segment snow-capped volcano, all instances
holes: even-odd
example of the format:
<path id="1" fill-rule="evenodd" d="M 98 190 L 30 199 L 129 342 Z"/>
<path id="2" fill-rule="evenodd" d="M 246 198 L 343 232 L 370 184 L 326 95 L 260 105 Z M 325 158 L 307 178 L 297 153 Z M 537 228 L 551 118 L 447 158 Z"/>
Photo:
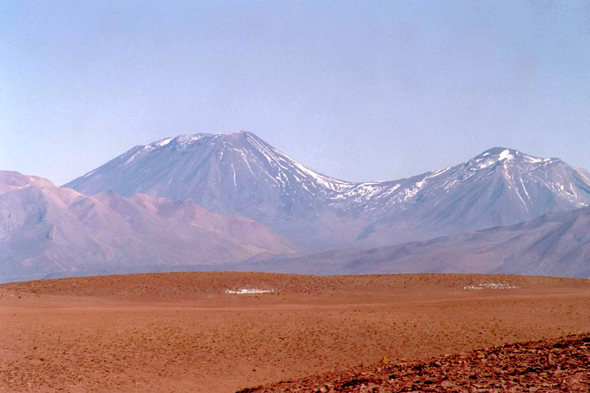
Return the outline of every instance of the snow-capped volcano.
<path id="1" fill-rule="evenodd" d="M 90 196 L 110 189 L 124 196 L 140 193 L 176 200 L 190 200 L 215 213 L 241 215 L 266 223 L 276 231 L 293 239 L 302 247 L 335 247 L 356 244 L 385 245 L 446 234 L 517 223 L 537 217 L 548 212 L 569 210 L 590 205 L 590 176 L 587 171 L 572 167 L 557 159 L 540 159 L 508 148 L 493 148 L 459 165 L 396 181 L 357 183 L 338 180 L 311 170 L 271 146 L 250 132 L 241 131 L 233 134 L 197 134 L 164 139 L 146 146 L 138 146 L 65 186 Z"/>
<path id="2" fill-rule="evenodd" d="M 511 225 L 538 217 L 549 212 L 570 210 L 590 205 L 590 174 L 585 170 L 572 167 L 557 158 L 544 159 L 531 156 L 512 149 L 493 148 L 462 164 L 385 185 L 361 206 L 364 212 L 374 212 L 371 218 L 375 220 L 359 237 L 369 239 L 376 244 L 382 244 L 395 233 L 399 233 L 399 240 L 411 240 L 429 237 L 433 234 L 451 234 L 503 225 Z"/>
<path id="3" fill-rule="evenodd" d="M 373 191 L 367 201 L 374 202 L 379 199 L 389 199 L 389 203 L 401 205 L 400 210 L 406 210 L 435 198 L 439 205 L 444 195 L 465 192 L 466 188 L 476 186 L 480 191 L 498 181 L 503 180 L 496 192 L 501 192 L 503 187 L 509 188 L 512 198 L 519 202 L 524 210 L 534 211 L 540 202 L 538 192 L 547 193 L 552 202 L 568 210 L 588 205 L 590 201 L 589 189 L 590 177 L 587 171 L 574 168 L 555 158 L 543 159 L 527 155 L 513 149 L 493 148 L 460 165 L 430 172 L 407 179 L 373 186 L 378 192 Z M 480 192 L 480 197 L 486 194 Z"/>
<path id="4" fill-rule="evenodd" d="M 350 187 L 349 183 L 336 180 L 310 170 L 266 143 L 251 133 L 243 131 L 231 134 L 205 134 L 187 135 L 164 139 L 146 146 L 137 146 L 94 171 L 64 186 L 92 195 L 105 190 L 112 190 L 124 196 L 142 193 L 177 200 L 192 200 L 212 211 L 224 214 L 242 214 L 261 221 L 281 219 L 296 214 L 309 214 L 316 208 L 319 200 L 325 199 L 332 193 Z"/>

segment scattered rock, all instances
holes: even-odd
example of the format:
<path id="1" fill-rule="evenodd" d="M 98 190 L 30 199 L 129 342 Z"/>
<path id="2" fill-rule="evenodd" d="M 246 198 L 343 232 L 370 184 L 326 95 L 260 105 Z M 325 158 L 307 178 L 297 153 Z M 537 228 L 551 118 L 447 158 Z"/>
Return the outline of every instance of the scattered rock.
<path id="1" fill-rule="evenodd" d="M 323 392 L 371 392 L 375 393 L 394 392 L 455 392 L 460 391 L 483 392 L 527 392 L 531 391 L 554 392 L 590 392 L 590 349 L 586 344 L 590 339 L 590 334 L 585 335 L 569 336 L 559 339 L 515 344 L 475 351 L 470 354 L 449 355 L 426 362 L 389 362 L 383 359 L 377 366 L 365 367 L 362 371 L 333 373 L 309 377 L 301 381 L 262 386 L 258 388 L 242 390 L 241 393 L 308 392 L 311 386 L 325 385 L 331 381 L 332 390 L 319 390 Z"/>

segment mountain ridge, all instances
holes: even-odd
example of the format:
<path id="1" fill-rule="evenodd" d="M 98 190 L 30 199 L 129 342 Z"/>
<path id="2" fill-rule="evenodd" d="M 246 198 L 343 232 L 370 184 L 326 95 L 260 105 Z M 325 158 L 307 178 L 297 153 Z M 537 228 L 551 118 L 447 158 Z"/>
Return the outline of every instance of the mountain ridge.
<path id="1" fill-rule="evenodd" d="M 92 196 L 87 196 L 70 189 L 57 187 L 47 180 L 19 174 L 0 172 L 0 277 L 0 281 L 12 280 L 37 279 L 56 274 L 80 274 L 89 271 L 105 274 L 142 269 L 164 271 L 179 266 L 208 266 L 238 261 L 262 253 L 288 253 L 297 250 L 291 242 L 259 223 L 246 218 L 217 216 L 194 204 L 170 201 L 160 198 L 138 195 L 131 198 L 125 198 L 113 192 L 105 192 Z"/>
<path id="2" fill-rule="evenodd" d="M 375 248 L 349 248 L 273 256 L 261 255 L 234 265 L 233 270 L 244 271 L 322 275 L 393 274 L 446 273 L 477 274 L 504 274 L 590 278 L 590 206 L 565 212 L 551 212 L 532 220 L 517 224 L 439 237 L 422 241 L 415 241 L 402 244 Z"/>
<path id="3" fill-rule="evenodd" d="M 233 134 L 197 134 L 166 138 L 145 146 L 137 146 L 87 174 L 65 185 L 89 196 L 109 189 L 125 196 L 141 193 L 178 201 L 189 200 L 219 215 L 238 214 L 266 224 L 275 231 L 292 239 L 299 246 L 305 249 L 358 246 L 381 246 L 431 238 L 437 236 L 522 222 L 552 211 L 564 211 L 590 205 L 590 172 L 572 167 L 557 158 L 537 158 L 509 148 L 497 147 L 487 150 L 464 163 L 398 180 L 377 182 L 350 182 L 333 178 L 310 169 L 269 145 L 251 132 L 241 131 Z"/>

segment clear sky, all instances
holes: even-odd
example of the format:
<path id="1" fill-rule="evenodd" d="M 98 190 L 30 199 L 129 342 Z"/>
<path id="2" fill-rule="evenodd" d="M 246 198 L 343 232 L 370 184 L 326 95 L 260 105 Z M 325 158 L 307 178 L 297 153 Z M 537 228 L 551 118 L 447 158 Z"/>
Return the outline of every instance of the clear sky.
<path id="1" fill-rule="evenodd" d="M 590 169 L 590 0 L 478 1 L 427 0 L 339 1 L 157 1 L 1 0 L 0 5 L 0 168 L 46 177 L 60 185 L 91 170 L 132 147 L 179 134 L 249 130 L 312 169 L 346 180 L 392 180 L 456 164 L 495 146 L 510 147 L 541 157 L 559 157 L 572 164 Z"/>

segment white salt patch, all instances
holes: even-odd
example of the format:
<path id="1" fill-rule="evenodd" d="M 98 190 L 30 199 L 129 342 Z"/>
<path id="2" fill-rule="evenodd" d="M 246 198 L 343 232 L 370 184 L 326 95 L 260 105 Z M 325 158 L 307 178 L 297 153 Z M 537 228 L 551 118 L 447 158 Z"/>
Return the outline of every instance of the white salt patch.
<path id="1" fill-rule="evenodd" d="M 502 290 L 513 289 L 517 289 L 518 287 L 511 284 L 497 283 L 484 283 L 482 284 L 465 286 L 463 289 L 466 290 L 474 290 L 493 289 Z"/>
<path id="2" fill-rule="evenodd" d="M 247 289 L 243 288 L 245 289 L 235 290 L 226 290 L 225 293 L 228 294 L 237 294 L 241 295 L 246 294 L 259 294 L 272 293 L 277 291 L 274 289 L 265 290 L 253 288 L 254 289 Z"/>

